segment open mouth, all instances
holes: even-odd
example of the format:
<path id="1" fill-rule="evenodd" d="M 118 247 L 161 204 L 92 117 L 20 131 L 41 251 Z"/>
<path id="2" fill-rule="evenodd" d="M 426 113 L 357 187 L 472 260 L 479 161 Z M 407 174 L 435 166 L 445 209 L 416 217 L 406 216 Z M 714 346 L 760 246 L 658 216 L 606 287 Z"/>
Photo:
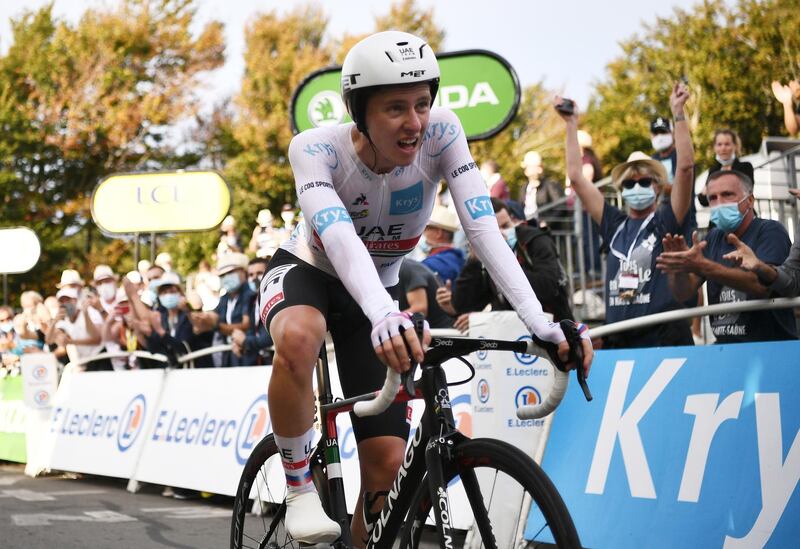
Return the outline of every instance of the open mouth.
<path id="1" fill-rule="evenodd" d="M 407 152 L 412 151 L 416 149 L 419 138 L 415 137 L 416 138 L 398 140 L 398 146 L 403 150 Z"/>

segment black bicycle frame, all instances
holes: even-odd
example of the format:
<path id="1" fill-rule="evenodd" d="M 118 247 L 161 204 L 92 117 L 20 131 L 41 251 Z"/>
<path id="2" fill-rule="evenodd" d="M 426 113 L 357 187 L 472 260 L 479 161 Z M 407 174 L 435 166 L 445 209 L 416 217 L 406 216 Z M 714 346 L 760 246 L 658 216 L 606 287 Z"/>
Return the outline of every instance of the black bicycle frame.
<path id="1" fill-rule="evenodd" d="M 426 407 L 419 427 L 405 453 L 403 461 L 370 535 L 366 549 L 390 549 L 402 527 L 412 501 L 418 489 L 427 483 L 441 549 L 453 549 L 451 512 L 446 480 L 454 465 L 455 449 L 458 443 L 468 438 L 456 430 L 445 373 L 440 364 L 446 359 L 482 349 L 512 350 L 522 353 L 527 345 L 523 342 L 510 342 L 463 340 L 444 338 L 434 338 L 432 349 L 427 352 L 420 379 L 414 383 L 414 394 L 410 394 L 402 386 L 394 402 L 405 402 L 420 398 L 424 399 Z M 372 399 L 374 395 L 369 394 L 333 402 L 327 360 L 323 349 L 317 373 L 323 445 L 319 445 L 313 460 L 315 464 L 327 466 L 327 493 L 331 508 L 326 510 L 341 527 L 342 541 L 348 548 L 353 546 L 347 513 L 336 422 L 338 414 L 352 411 L 355 403 Z M 476 523 L 485 539 L 489 539 L 491 531 L 484 517 L 476 516 Z M 473 474 L 463 480 L 468 493 L 477 489 L 477 481 Z M 324 457 L 319 453 L 324 446 Z"/>

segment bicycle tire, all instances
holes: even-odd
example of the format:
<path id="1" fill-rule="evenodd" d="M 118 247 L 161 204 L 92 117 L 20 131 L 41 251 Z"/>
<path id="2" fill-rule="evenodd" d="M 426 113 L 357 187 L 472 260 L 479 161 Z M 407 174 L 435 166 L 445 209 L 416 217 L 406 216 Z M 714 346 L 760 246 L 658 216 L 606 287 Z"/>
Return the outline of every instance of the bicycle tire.
<path id="1" fill-rule="evenodd" d="M 569 549 L 580 549 L 581 545 L 577 531 L 562 498 L 549 478 L 533 459 L 517 448 L 502 441 L 491 439 L 475 439 L 458 444 L 455 449 L 455 467 L 444 473 L 449 485 L 458 475 L 464 479 L 481 469 L 479 477 L 491 479 L 493 469 L 495 472 L 495 484 L 491 484 L 492 488 L 496 487 L 497 472 L 501 473 L 510 480 L 520 485 L 531 497 L 532 504 L 539 507 L 557 547 Z M 416 549 L 419 545 L 422 531 L 431 509 L 427 477 L 417 490 L 410 507 L 409 516 L 401 532 L 400 549 Z M 483 547 L 489 549 L 498 547 L 495 541 L 483 539 Z M 485 507 L 491 507 L 494 491 L 488 497 L 489 505 L 485 505 L 487 497 L 478 490 Z M 475 515 L 476 502 L 470 501 L 470 506 Z M 491 523 L 487 525 L 491 532 Z"/>

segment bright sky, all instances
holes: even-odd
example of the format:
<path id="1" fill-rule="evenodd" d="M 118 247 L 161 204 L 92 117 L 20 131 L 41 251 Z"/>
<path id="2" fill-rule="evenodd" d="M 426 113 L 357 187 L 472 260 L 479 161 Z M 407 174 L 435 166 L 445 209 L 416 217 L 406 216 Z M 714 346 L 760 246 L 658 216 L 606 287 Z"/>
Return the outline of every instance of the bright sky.
<path id="1" fill-rule="evenodd" d="M 477 48 L 490 50 L 506 58 L 515 69 L 523 86 L 543 80 L 546 86 L 576 98 L 580 107 L 585 108 L 593 83 L 603 77 L 605 65 L 620 53 L 619 42 L 641 32 L 644 22 L 654 22 L 656 17 L 670 15 L 674 7 L 689 8 L 699 0 L 608 0 L 602 3 L 579 0 L 544 1 L 540 0 L 417 0 L 420 7 L 434 6 L 435 23 L 446 30 L 444 50 L 450 51 Z M 200 0 L 199 17 L 201 21 L 216 19 L 226 24 L 227 58 L 225 66 L 209 76 L 210 89 L 206 98 L 209 104 L 238 90 L 243 70 L 244 25 L 255 13 L 276 10 L 281 13 L 303 2 L 296 0 Z M 328 33 L 335 38 L 347 31 L 353 34 L 374 30 L 374 16 L 388 13 L 391 0 L 317 0 L 329 17 Z M 0 51 L 5 52 L 11 43 L 9 17 L 54 1 L 54 14 L 76 22 L 87 6 L 113 4 L 113 0 L 1 0 L 0 5 Z"/>

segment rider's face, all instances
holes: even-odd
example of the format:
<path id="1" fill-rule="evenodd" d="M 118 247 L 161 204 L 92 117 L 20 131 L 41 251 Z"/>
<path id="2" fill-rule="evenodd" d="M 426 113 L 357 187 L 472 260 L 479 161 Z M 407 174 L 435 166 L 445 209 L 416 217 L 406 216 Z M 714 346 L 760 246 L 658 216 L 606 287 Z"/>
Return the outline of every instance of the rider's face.
<path id="1" fill-rule="evenodd" d="M 384 89 L 370 97 L 367 107 L 366 120 L 369 134 L 378 152 L 378 158 L 375 171 L 380 172 L 398 166 L 408 165 L 413 162 L 421 146 L 429 120 L 431 97 L 429 84 L 424 83 L 413 86 Z"/>

